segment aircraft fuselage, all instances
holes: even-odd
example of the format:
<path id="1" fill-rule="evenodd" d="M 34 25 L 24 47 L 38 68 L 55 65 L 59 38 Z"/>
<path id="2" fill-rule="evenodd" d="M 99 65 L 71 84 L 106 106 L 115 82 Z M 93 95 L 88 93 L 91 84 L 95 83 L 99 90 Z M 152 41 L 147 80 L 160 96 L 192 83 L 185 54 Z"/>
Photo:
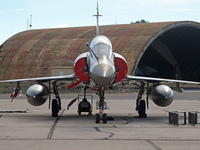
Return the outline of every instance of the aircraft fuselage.
<path id="1" fill-rule="evenodd" d="M 89 75 L 91 79 L 96 85 L 97 86 L 106 86 L 112 83 L 115 79 L 115 67 L 114 58 L 112 50 L 112 45 L 110 41 L 107 37 L 100 35 L 98 36 L 96 36 L 92 41 L 90 45 L 91 50 L 92 48 L 93 53 L 90 53 L 89 58 Z"/>

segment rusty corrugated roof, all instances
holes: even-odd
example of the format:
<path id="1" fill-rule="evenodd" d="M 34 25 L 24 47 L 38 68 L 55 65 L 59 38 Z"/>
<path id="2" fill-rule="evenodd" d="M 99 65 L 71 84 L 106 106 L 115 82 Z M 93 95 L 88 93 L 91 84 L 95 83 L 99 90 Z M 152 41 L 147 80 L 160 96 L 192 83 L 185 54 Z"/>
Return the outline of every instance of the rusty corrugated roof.
<path id="1" fill-rule="evenodd" d="M 3 43 L 2 53 L 0 55 L 0 80 L 23 78 L 30 78 L 35 77 L 50 76 L 50 67 L 55 66 L 68 66 L 72 65 L 67 61 L 74 61 L 77 56 L 82 53 L 88 50 L 84 43 L 89 42 L 95 37 L 96 33 L 96 27 L 92 26 L 93 27 L 84 27 L 66 28 L 52 29 L 30 30 L 19 33 L 10 38 Z M 131 73 L 136 60 L 148 41 L 159 31 L 174 23 L 175 22 L 166 22 L 162 23 L 156 23 L 134 24 L 100 26 L 100 34 L 108 37 L 111 41 L 113 45 L 113 50 L 118 53 L 124 56 L 127 61 L 132 63 L 128 63 L 129 70 L 129 74 Z"/>

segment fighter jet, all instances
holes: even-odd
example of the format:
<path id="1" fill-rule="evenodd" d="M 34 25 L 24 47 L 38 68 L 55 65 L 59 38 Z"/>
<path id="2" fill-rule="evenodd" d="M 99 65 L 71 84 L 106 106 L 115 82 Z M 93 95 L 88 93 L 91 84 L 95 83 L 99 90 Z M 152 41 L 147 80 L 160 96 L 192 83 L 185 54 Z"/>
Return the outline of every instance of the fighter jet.
<path id="1" fill-rule="evenodd" d="M 113 52 L 112 44 L 110 40 L 105 36 L 99 34 L 99 17 L 102 15 L 99 15 L 98 2 L 97 5 L 97 14 L 93 16 L 97 17 L 96 36 L 90 43 L 85 43 L 88 48 L 88 52 L 81 54 L 75 59 L 73 69 L 74 67 L 74 73 L 70 75 L 62 76 L 43 77 L 37 78 L 20 79 L 8 80 L 0 81 L 0 83 L 11 82 L 15 82 L 18 84 L 11 95 L 12 100 L 16 97 L 21 89 L 20 84 L 21 82 L 30 81 L 35 81 L 38 83 L 29 87 L 26 93 L 27 99 L 30 104 L 35 106 L 39 106 L 43 104 L 47 101 L 48 97 L 51 101 L 51 105 L 52 117 L 57 117 L 61 108 L 61 100 L 57 86 L 58 81 L 66 80 L 75 81 L 75 82 L 66 88 L 70 89 L 80 84 L 84 84 L 84 97 L 82 101 L 78 104 L 79 115 L 82 112 L 87 112 L 91 115 L 91 105 L 88 101 L 86 95 L 86 90 L 89 88 L 98 92 L 99 99 L 96 108 L 97 108 L 95 122 L 99 124 L 101 119 L 105 123 L 107 123 L 107 114 L 103 112 L 106 108 L 105 95 L 105 91 L 109 89 L 113 88 L 120 83 L 124 84 L 132 81 L 136 81 L 141 84 L 137 85 L 139 88 L 138 96 L 136 102 L 136 111 L 138 111 L 139 117 L 143 118 L 147 117 L 146 111 L 146 107 L 148 107 L 148 97 L 150 96 L 154 103 L 162 107 L 167 106 L 171 104 L 173 100 L 174 94 L 172 90 L 169 86 L 160 84 L 166 82 L 170 82 L 177 83 L 177 89 L 180 93 L 182 90 L 178 87 L 179 83 L 200 84 L 200 82 L 195 82 L 179 80 L 175 80 L 147 77 L 140 76 L 128 75 L 128 69 L 127 62 L 123 56 L 117 53 Z M 52 83 L 53 87 L 53 92 L 55 95 L 55 99 L 51 100 L 50 83 Z M 145 101 L 141 98 L 146 89 L 147 96 Z M 76 98 L 69 103 L 68 108 L 78 99 Z M 49 83 L 49 87 L 44 83 Z"/>

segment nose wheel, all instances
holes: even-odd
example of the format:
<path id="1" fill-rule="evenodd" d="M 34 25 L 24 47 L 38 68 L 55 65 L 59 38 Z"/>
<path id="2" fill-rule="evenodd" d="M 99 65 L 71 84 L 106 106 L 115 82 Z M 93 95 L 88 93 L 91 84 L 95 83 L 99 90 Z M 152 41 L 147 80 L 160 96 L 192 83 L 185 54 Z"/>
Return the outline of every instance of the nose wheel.
<path id="1" fill-rule="evenodd" d="M 101 120 L 105 125 L 107 122 L 107 115 L 108 114 L 104 113 L 101 115 L 97 113 L 96 116 L 95 122 L 98 124 L 99 123 L 101 123 Z"/>
<path id="2" fill-rule="evenodd" d="M 105 112 L 102 116 L 102 119 L 103 123 L 107 123 L 107 114 Z"/>
<path id="3" fill-rule="evenodd" d="M 100 114 L 96 114 L 95 122 L 98 124 L 99 122 L 100 124 Z"/>

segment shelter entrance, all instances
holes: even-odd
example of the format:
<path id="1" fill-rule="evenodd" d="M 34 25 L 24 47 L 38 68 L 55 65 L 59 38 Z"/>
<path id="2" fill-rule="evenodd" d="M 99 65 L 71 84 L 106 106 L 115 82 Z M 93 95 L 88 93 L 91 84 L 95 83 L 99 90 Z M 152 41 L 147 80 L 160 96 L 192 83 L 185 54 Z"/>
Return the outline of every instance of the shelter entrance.
<path id="1" fill-rule="evenodd" d="M 193 81 L 200 81 L 200 28 L 198 27 L 186 25 L 179 25 L 181 26 L 174 27 L 165 31 L 161 34 L 156 37 L 153 41 L 147 48 L 140 59 L 135 71 L 135 75 L 153 77 L 184 80 Z"/>

